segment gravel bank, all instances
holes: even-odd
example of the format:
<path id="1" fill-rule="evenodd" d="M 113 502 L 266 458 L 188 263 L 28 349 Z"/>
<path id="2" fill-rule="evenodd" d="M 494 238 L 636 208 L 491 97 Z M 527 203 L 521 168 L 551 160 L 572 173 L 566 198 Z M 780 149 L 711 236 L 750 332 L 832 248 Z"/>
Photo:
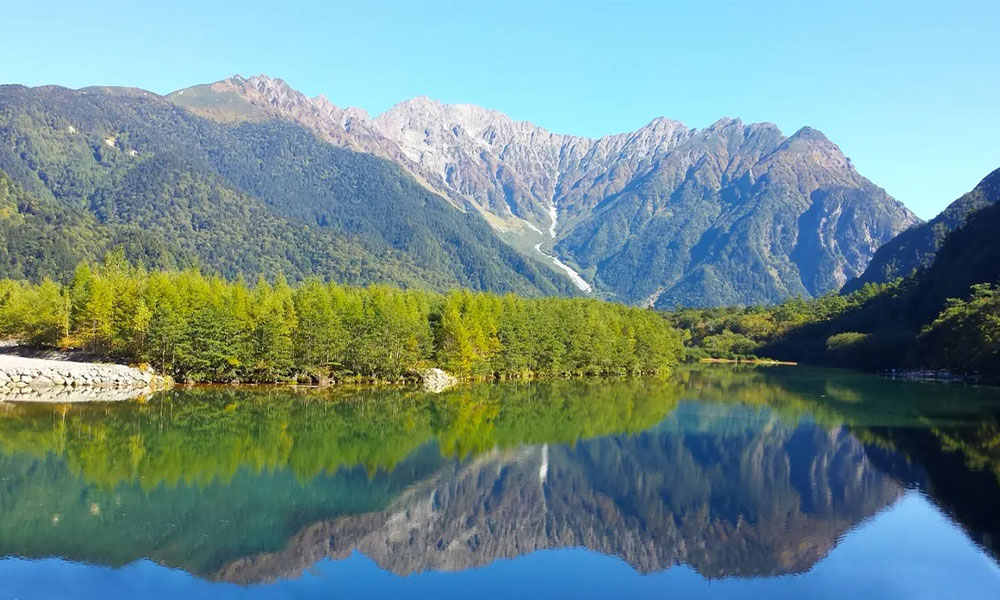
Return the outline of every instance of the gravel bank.
<path id="1" fill-rule="evenodd" d="M 63 402 L 93 400 L 118 400 L 135 396 L 164 387 L 168 383 L 165 379 L 148 370 L 142 370 L 124 365 L 77 362 L 61 360 L 30 358 L 5 354 L 0 354 L 0 401 L 8 400 L 49 401 Z"/>

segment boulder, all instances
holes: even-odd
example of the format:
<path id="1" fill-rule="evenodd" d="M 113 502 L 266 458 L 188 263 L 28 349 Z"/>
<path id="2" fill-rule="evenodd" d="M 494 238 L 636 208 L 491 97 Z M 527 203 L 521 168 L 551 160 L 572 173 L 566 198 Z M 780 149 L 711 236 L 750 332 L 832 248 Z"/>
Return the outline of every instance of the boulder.
<path id="1" fill-rule="evenodd" d="M 421 378 L 424 390 L 436 393 L 443 391 L 453 386 L 458 383 L 458 379 L 439 368 L 429 368 L 419 372 Z"/>

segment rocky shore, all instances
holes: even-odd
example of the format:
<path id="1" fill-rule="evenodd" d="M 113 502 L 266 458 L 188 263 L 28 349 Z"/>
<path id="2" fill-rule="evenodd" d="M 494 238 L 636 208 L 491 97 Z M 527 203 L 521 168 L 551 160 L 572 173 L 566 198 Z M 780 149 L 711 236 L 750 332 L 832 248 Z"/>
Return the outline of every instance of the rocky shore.
<path id="1" fill-rule="evenodd" d="M 169 381 L 151 371 L 117 364 L 103 364 L 32 358 L 4 354 L 0 354 L 0 400 L 72 402 L 77 401 L 98 400 L 102 401 L 127 399 L 168 386 Z"/>
<path id="2" fill-rule="evenodd" d="M 442 392 L 458 383 L 458 379 L 438 368 L 429 368 L 421 371 L 420 376 L 424 390 L 436 393 Z"/>

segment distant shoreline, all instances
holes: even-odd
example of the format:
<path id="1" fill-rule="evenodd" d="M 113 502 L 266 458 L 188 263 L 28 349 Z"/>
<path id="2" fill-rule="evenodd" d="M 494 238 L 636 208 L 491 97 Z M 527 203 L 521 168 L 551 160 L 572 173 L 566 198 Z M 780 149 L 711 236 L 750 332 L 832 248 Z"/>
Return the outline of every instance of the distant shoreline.
<path id="1" fill-rule="evenodd" d="M 751 359 L 735 359 L 713 358 L 703 358 L 698 362 L 702 363 L 723 364 L 745 364 L 779 366 L 798 366 L 797 362 L 773 360 L 774 359 L 763 359 L 759 358 Z"/>

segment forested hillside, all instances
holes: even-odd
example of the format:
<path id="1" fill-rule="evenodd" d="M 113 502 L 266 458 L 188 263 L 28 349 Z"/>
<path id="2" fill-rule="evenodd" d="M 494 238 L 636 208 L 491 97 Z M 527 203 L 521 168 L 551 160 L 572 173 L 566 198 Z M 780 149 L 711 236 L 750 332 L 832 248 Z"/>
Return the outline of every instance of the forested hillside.
<path id="1" fill-rule="evenodd" d="M 130 176 L 134 181 L 162 176 L 167 179 L 154 184 L 147 182 L 131 187 L 128 203 L 117 203 L 111 198 L 120 192 L 99 192 L 90 206 L 98 207 L 96 213 L 84 208 L 62 205 L 51 196 L 33 197 L 0 170 L 0 230 L 4 235 L 0 248 L 0 276 L 35 281 L 47 276 L 67 281 L 79 260 L 95 261 L 114 248 L 122 247 L 129 258 L 153 268 L 173 268 L 196 265 L 224 275 L 288 272 L 298 278 L 315 271 L 347 284 L 386 281 L 401 285 L 430 286 L 439 279 L 394 252 L 378 256 L 356 243 L 275 218 L 249 197 L 200 185 L 191 174 L 152 166 L 141 166 Z M 108 219 L 100 216 L 111 204 L 111 210 L 128 210 L 128 214 Z M 172 198 L 157 198 L 155 190 L 171 189 Z"/>
<path id="2" fill-rule="evenodd" d="M 19 279 L 29 278 L 36 279 L 42 274 L 70 273 L 80 258 L 95 259 L 97 250 L 107 247 L 112 241 L 113 234 L 110 228 L 102 227 L 90 213 L 80 209 L 58 207 L 52 202 L 46 202 L 25 193 L 22 188 L 0 171 L 0 277 Z M 121 235 L 115 242 L 124 243 L 131 233 L 137 236 L 142 232 L 121 230 Z"/>
<path id="3" fill-rule="evenodd" d="M 0 168 L 10 204 L 0 225 L 10 230 L 0 268 L 5 275 L 36 279 L 45 276 L 67 279 L 71 264 L 101 256 L 116 245 L 123 245 L 130 260 L 167 268 L 193 265 L 228 277 L 284 274 L 296 280 L 313 275 L 350 284 L 383 283 L 440 290 L 457 287 L 532 295 L 574 293 L 570 280 L 505 244 L 475 211 L 460 211 L 386 160 L 331 146 L 298 125 L 286 122 L 223 124 L 198 117 L 149 92 L 116 88 L 92 88 L 76 91 L 53 87 L 4 86 L 0 88 Z M 63 245 L 52 232 L 67 232 L 71 237 Z"/>
<path id="4" fill-rule="evenodd" d="M 771 358 L 868 369 L 944 369 L 973 375 L 992 381 L 1000 380 L 1000 238 L 1000 204 L 991 204 L 971 214 L 963 225 L 946 236 L 932 262 L 909 276 L 883 285 L 869 284 L 848 295 L 828 295 L 812 301 L 793 300 L 774 307 L 760 307 L 679 311 L 668 318 L 687 333 L 688 354 L 695 357 L 714 355 L 724 357 L 757 355 Z"/>
<path id="5" fill-rule="evenodd" d="M 911 212 L 857 172 L 838 147 L 819 132 L 806 127 L 787 138 L 773 125 L 724 120 L 702 131 L 655 164 L 654 169 L 598 203 L 555 247 L 584 269 L 596 269 L 598 281 L 623 292 L 624 297 L 647 302 L 657 307 L 771 304 L 796 296 L 812 297 L 836 290 L 866 266 L 875 248 L 917 220 Z"/>
<path id="6" fill-rule="evenodd" d="M 910 274 L 916 269 L 930 265 L 933 261 L 936 253 L 949 233 L 962 226 L 971 215 L 981 209 L 1000 201 L 1000 168 L 986 177 L 971 191 L 955 201 L 931 221 L 911 227 L 886 243 L 877 250 L 864 273 L 844 286 L 844 291 L 848 293 L 855 291 L 867 283 L 885 283 Z"/>

